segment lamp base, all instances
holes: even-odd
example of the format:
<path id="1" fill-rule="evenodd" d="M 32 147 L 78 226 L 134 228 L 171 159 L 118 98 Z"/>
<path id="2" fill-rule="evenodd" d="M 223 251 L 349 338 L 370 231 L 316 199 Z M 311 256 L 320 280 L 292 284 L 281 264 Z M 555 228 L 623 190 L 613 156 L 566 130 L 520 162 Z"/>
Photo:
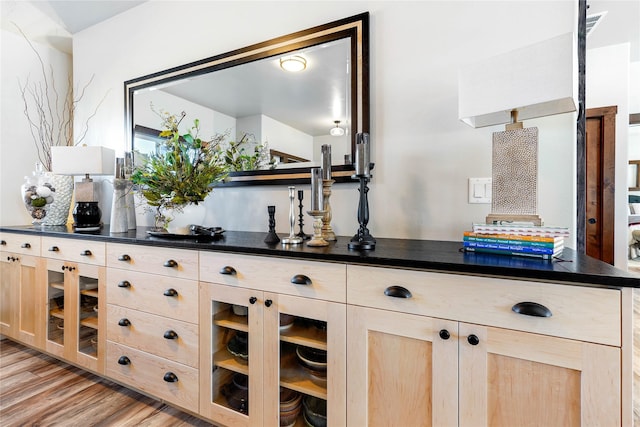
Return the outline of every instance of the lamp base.
<path id="1" fill-rule="evenodd" d="M 504 214 L 498 214 L 490 213 L 486 218 L 486 224 L 493 224 L 503 222 L 511 222 L 528 223 L 532 223 L 537 226 L 542 226 L 543 222 L 542 218 L 538 214 L 530 215 Z"/>

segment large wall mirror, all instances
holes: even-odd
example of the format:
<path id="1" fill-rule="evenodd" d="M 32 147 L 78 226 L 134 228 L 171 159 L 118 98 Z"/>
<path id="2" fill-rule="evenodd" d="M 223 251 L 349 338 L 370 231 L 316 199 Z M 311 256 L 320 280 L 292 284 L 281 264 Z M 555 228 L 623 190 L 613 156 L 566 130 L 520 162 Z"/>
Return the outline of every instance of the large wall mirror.
<path id="1" fill-rule="evenodd" d="M 311 167 L 321 166 L 321 145 L 330 143 L 332 152 L 332 178 L 339 182 L 351 181 L 355 156 L 355 134 L 369 131 L 369 85 L 368 12 L 358 15 L 124 82 L 126 129 L 132 151 L 144 154 L 158 149 L 159 118 L 154 111 L 187 112 L 190 121 L 200 119 L 202 137 L 225 133 L 229 143 L 240 144 L 239 148 L 248 156 L 260 153 L 261 162 L 249 162 L 231 172 L 226 186 L 277 184 L 301 184 L 309 182 Z M 284 63 L 289 61 L 303 69 L 295 72 L 287 71 Z"/>

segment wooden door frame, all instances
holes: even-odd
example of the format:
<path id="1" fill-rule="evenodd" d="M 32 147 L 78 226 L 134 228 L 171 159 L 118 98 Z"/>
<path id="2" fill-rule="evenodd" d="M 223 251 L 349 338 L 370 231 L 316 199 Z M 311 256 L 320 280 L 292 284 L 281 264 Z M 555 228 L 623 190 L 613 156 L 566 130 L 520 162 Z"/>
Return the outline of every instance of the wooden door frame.
<path id="1" fill-rule="evenodd" d="M 617 106 L 609 106 L 605 107 L 586 109 L 585 121 L 591 119 L 599 119 L 601 122 L 601 152 L 600 150 L 602 168 L 601 173 L 600 189 L 601 211 L 601 227 L 602 231 L 601 238 L 602 242 L 610 241 L 611 245 L 601 245 L 602 250 L 601 255 L 604 260 L 609 260 L 613 265 L 615 252 L 615 120 L 617 113 Z M 584 190 L 582 193 L 578 193 L 578 197 L 583 197 L 585 200 L 585 215 L 586 213 L 586 194 Z M 586 189 L 586 173 L 589 167 L 585 162 L 585 191 Z M 586 239 L 586 220 L 585 227 L 580 231 Z M 586 241 L 585 242 L 585 253 L 586 251 Z"/>

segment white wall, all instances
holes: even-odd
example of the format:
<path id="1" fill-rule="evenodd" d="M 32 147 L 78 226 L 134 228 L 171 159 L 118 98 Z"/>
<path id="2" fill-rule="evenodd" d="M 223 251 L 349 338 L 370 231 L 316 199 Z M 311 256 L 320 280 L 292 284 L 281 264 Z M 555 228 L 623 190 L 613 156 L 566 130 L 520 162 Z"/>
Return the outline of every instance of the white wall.
<path id="1" fill-rule="evenodd" d="M 614 265 L 626 269 L 628 253 L 628 232 L 627 185 L 629 120 L 629 81 L 630 45 L 627 43 L 594 49 L 588 49 L 586 59 L 588 66 L 586 74 L 586 108 L 592 108 L 610 106 L 617 106 L 615 154 L 615 179 L 616 183 L 615 200 L 615 227 L 614 232 L 615 238 Z"/>
<path id="2" fill-rule="evenodd" d="M 131 10 L 74 35 L 74 79 L 81 82 L 95 73 L 95 78 L 77 112 L 77 123 L 85 121 L 91 106 L 107 95 L 90 129 L 88 139 L 91 144 L 111 146 L 118 151 L 124 151 L 123 81 L 366 11 L 371 15 L 370 44 L 372 161 L 376 162 L 369 198 L 371 214 L 369 228 L 374 236 L 460 241 L 462 232 L 474 222 L 483 221 L 491 206 L 467 204 L 467 178 L 491 176 L 491 133 L 503 128 L 472 129 L 457 120 L 457 69 L 461 65 L 575 30 L 577 11 L 574 1 L 346 1 L 283 1 L 273 8 L 273 2 L 165 1 L 152 0 Z M 540 213 L 547 224 L 575 227 L 574 175 L 575 114 L 566 114 L 530 122 L 540 128 Z M 218 188 L 207 201 L 209 212 L 206 225 L 218 225 L 230 230 L 267 231 L 266 205 L 276 204 L 277 231 L 288 232 L 288 193 L 285 186 L 272 187 Z M 357 188 L 355 183 L 334 185 L 332 197 L 333 229 L 340 235 L 352 235 L 357 229 Z"/>

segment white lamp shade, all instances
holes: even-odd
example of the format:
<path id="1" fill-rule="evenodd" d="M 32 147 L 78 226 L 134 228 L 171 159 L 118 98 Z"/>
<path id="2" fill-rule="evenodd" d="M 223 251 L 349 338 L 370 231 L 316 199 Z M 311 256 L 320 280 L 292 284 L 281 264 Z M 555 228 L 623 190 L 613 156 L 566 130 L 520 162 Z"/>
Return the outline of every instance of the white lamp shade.
<path id="1" fill-rule="evenodd" d="M 487 59 L 462 67 L 459 72 L 459 119 L 474 128 L 509 123 L 511 119 L 511 110 L 517 110 L 519 121 L 533 118 L 569 112 L 576 110 L 577 79 L 577 51 L 573 33 L 567 33 L 539 43 Z"/>
<path id="2" fill-rule="evenodd" d="M 94 175 L 110 175 L 114 174 L 115 164 L 115 151 L 106 147 L 96 146 L 57 146 L 51 148 L 52 160 L 52 172 L 61 175 L 83 175 L 87 174 Z"/>

